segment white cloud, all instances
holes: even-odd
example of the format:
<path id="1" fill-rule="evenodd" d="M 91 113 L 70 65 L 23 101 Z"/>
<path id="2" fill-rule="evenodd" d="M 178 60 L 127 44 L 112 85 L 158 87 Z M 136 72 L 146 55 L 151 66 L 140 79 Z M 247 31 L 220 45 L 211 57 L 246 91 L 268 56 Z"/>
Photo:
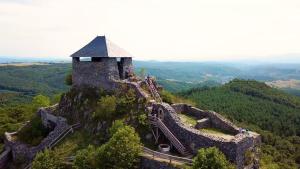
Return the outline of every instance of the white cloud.
<path id="1" fill-rule="evenodd" d="M 225 0 L 212 0 L 208 1 L 202 0 L 129 0 L 80 0 L 14 0 L 9 2 L 1 0 L 0 5 L 0 55 L 33 56 L 59 56 L 66 57 L 84 45 L 98 35 L 107 35 L 110 39 L 136 56 L 137 59 L 162 59 L 207 60 L 244 58 L 276 55 L 290 53 L 300 53 L 299 41 L 300 37 L 300 1 L 296 0 Z"/>

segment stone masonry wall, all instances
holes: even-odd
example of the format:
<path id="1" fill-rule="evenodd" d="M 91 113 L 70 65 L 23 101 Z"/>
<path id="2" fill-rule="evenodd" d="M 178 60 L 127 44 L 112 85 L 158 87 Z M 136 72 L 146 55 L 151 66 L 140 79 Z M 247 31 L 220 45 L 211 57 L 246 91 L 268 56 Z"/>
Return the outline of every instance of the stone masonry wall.
<path id="1" fill-rule="evenodd" d="M 214 146 L 219 148 L 225 155 L 230 161 L 235 163 L 239 169 L 243 168 L 244 164 L 244 154 L 245 150 L 249 149 L 249 148 L 254 146 L 253 138 L 247 137 L 243 135 L 237 135 L 234 140 L 227 140 L 220 137 L 216 137 L 199 131 L 193 128 L 187 126 L 183 124 L 174 109 L 168 104 L 164 103 L 158 104 L 153 105 L 154 112 L 161 108 L 164 112 L 164 116 L 163 121 L 165 124 L 178 139 L 188 148 L 196 155 L 198 149 L 203 148 L 210 147 Z M 178 111 L 179 106 L 174 106 Z"/>
<path id="2" fill-rule="evenodd" d="M 129 73 L 131 72 L 132 74 L 133 71 L 132 58 L 128 58 L 130 57 L 126 58 L 121 58 L 120 62 L 117 64 L 119 64 L 119 68 L 120 78 L 123 79 L 127 78 L 128 74 Z"/>
<path id="3" fill-rule="evenodd" d="M 11 149 L 8 147 L 6 147 L 4 151 L 0 154 L 0 169 L 6 169 L 9 161 L 10 161 L 11 157 Z"/>
<path id="4" fill-rule="evenodd" d="M 114 85 L 113 80 L 119 80 L 120 78 L 119 74 L 118 65 L 116 58 L 101 58 L 100 62 L 80 61 L 73 60 L 73 70 L 72 75 L 73 87 L 80 87 L 84 86 L 99 87 L 103 88 L 105 90 L 109 90 L 114 89 Z"/>
<path id="5" fill-rule="evenodd" d="M 239 128 L 229 121 L 222 116 L 215 112 L 211 111 L 204 111 L 195 107 L 185 104 L 173 104 L 172 106 L 175 110 L 176 112 L 183 113 L 183 112 L 198 119 L 207 118 L 209 118 L 211 123 L 212 127 L 218 128 L 224 131 L 234 134 L 238 134 L 239 130 Z"/>
<path id="6" fill-rule="evenodd" d="M 13 161 L 18 162 L 18 161 L 23 162 L 27 162 L 33 160 L 36 154 L 44 149 L 56 138 L 63 132 L 67 129 L 69 128 L 69 126 L 64 118 L 60 117 L 58 117 L 54 119 L 55 124 L 55 128 L 48 134 L 46 138 L 43 139 L 39 145 L 35 146 L 30 146 L 21 142 L 11 140 L 10 137 L 13 134 L 7 133 L 5 135 L 5 145 L 11 148 Z M 38 113 L 40 114 L 43 122 L 49 120 L 49 121 L 53 120 L 53 116 L 48 115 L 45 109 L 40 109 Z M 49 119 L 46 117 L 50 117 Z M 16 134 L 18 133 L 13 133 Z"/>

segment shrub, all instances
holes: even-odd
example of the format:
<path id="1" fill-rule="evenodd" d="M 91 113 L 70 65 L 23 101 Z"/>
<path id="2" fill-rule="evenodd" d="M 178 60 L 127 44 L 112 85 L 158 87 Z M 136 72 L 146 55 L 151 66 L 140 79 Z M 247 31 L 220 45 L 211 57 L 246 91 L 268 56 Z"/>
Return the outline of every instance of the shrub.
<path id="1" fill-rule="evenodd" d="M 76 152 L 75 159 L 73 164 L 73 168 L 78 169 L 92 169 L 97 168 L 97 164 L 95 159 L 97 155 L 97 152 L 95 147 L 90 145 L 88 148 L 80 150 Z"/>
<path id="2" fill-rule="evenodd" d="M 65 84 L 71 86 L 72 84 L 72 75 L 70 72 L 65 78 Z"/>
<path id="3" fill-rule="evenodd" d="M 103 96 L 97 103 L 96 111 L 95 111 L 94 115 L 93 115 L 95 119 L 100 120 L 111 120 L 115 113 L 117 104 L 116 102 L 116 98 L 115 96 L 111 96 L 107 95 L 108 96 Z"/>
<path id="4" fill-rule="evenodd" d="M 59 156 L 55 151 L 46 149 L 45 151 L 41 152 L 38 153 L 33 161 L 32 165 L 32 169 L 62 169 L 62 160 Z"/>
<path id="5" fill-rule="evenodd" d="M 125 127 L 124 123 L 120 120 L 115 120 L 117 121 L 114 121 L 112 126 L 109 130 L 111 136 L 112 136 L 121 128 Z"/>
<path id="6" fill-rule="evenodd" d="M 126 126 L 124 127 L 119 129 L 108 142 L 99 149 L 99 165 L 100 163 L 103 168 L 109 168 L 128 169 L 135 168 L 133 167 L 137 164 L 139 157 L 140 152 L 141 154 L 141 145 L 139 136 L 137 134 L 132 127 Z"/>
<path id="7" fill-rule="evenodd" d="M 77 152 L 73 166 L 76 169 L 90 169 L 94 168 L 103 169 L 111 168 L 124 169 L 130 169 L 135 167 L 139 159 L 139 155 L 141 152 L 141 146 L 140 139 L 138 135 L 134 130 L 134 128 L 128 126 L 124 126 L 121 121 L 116 121 L 113 126 L 110 130 L 111 133 L 114 133 L 110 140 L 105 144 L 95 150 L 94 146 L 90 146 L 86 149 L 81 150 Z"/>
<path id="8" fill-rule="evenodd" d="M 208 148 L 202 148 L 198 150 L 198 154 L 197 155 L 194 159 L 192 168 L 195 169 L 233 169 L 233 166 L 226 160 L 225 155 L 221 152 L 215 147 L 212 147 Z"/>
<path id="9" fill-rule="evenodd" d="M 246 166 L 252 164 L 254 159 L 254 153 L 249 150 L 248 149 L 245 153 L 245 164 Z"/>
<path id="10" fill-rule="evenodd" d="M 35 107 L 37 108 L 41 107 L 45 107 L 50 105 L 50 99 L 47 97 L 42 95 L 38 95 L 33 98 L 32 103 L 34 106 Z"/>
<path id="11" fill-rule="evenodd" d="M 42 123 L 41 119 L 37 116 L 35 116 L 31 119 L 30 123 L 23 127 L 18 133 L 18 139 L 21 141 L 31 145 L 38 145 L 45 136 L 47 136 L 47 135 L 49 131 Z"/>

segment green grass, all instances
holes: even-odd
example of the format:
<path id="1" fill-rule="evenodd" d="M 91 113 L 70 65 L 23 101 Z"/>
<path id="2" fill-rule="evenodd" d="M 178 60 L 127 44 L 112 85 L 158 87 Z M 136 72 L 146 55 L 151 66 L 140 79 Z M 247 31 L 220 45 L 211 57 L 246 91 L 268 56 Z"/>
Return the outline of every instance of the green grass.
<path id="1" fill-rule="evenodd" d="M 215 128 L 203 128 L 198 130 L 200 130 L 200 131 L 213 134 L 222 135 L 233 135 L 227 132 L 225 132 L 219 129 Z"/>
<path id="2" fill-rule="evenodd" d="M 179 116 L 183 123 L 194 126 L 197 124 L 197 119 L 195 117 L 189 116 L 183 113 L 180 113 Z"/>
<path id="3" fill-rule="evenodd" d="M 65 156 L 67 156 L 74 155 L 76 152 L 77 151 L 88 147 L 88 145 L 100 146 L 101 145 L 107 141 L 107 140 L 102 139 L 105 138 L 99 134 L 95 135 L 85 130 L 87 129 L 81 128 L 83 129 L 76 130 L 61 141 L 55 148 L 56 150 L 61 152 L 65 154 Z"/>

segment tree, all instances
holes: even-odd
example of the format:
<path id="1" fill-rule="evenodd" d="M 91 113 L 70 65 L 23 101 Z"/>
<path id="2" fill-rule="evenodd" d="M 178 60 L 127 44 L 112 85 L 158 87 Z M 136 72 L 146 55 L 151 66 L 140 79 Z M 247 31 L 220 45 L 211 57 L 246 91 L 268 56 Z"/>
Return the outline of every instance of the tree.
<path id="1" fill-rule="evenodd" d="M 95 159 L 97 155 L 96 152 L 97 154 L 96 148 L 93 146 L 89 145 L 88 148 L 80 150 L 76 152 L 75 159 L 73 164 L 73 168 L 78 169 L 92 169 L 96 168 L 97 164 Z"/>
<path id="2" fill-rule="evenodd" d="M 116 111 L 116 105 L 117 107 L 116 98 L 115 96 L 111 96 L 107 95 L 108 96 L 103 96 L 97 103 L 97 107 L 95 112 L 93 116 L 94 116 L 95 119 L 100 120 L 111 120 L 114 115 Z"/>
<path id="3" fill-rule="evenodd" d="M 32 169 L 62 169 L 62 160 L 57 153 L 54 152 L 56 151 L 46 149 L 42 152 L 40 152 L 38 153 L 33 161 L 32 165 Z"/>
<path id="4" fill-rule="evenodd" d="M 231 164 L 226 160 L 225 155 L 221 152 L 215 147 L 211 147 L 209 148 L 203 148 L 198 150 L 198 154 L 197 155 L 194 159 L 192 168 L 195 169 L 231 169 L 233 168 Z"/>
<path id="5" fill-rule="evenodd" d="M 113 123 L 112 127 L 109 129 L 110 135 L 112 136 L 121 128 L 125 127 L 124 123 L 120 120 L 115 120 Z"/>
<path id="6" fill-rule="evenodd" d="M 65 78 L 65 84 L 71 86 L 72 84 L 72 75 L 70 72 Z"/>
<path id="7" fill-rule="evenodd" d="M 50 99 L 46 96 L 40 95 L 40 94 L 36 96 L 35 96 L 32 101 L 33 106 L 36 108 L 41 107 L 45 107 L 50 105 Z"/>
<path id="8" fill-rule="evenodd" d="M 140 139 L 138 135 L 134 130 L 134 128 L 128 126 L 124 126 L 126 127 L 121 128 L 114 134 L 110 140 L 99 149 L 98 156 L 98 163 L 103 165 L 100 167 L 107 168 L 129 169 L 134 168 L 134 167 L 137 163 L 139 158 L 139 154 L 141 153 L 141 146 Z"/>

